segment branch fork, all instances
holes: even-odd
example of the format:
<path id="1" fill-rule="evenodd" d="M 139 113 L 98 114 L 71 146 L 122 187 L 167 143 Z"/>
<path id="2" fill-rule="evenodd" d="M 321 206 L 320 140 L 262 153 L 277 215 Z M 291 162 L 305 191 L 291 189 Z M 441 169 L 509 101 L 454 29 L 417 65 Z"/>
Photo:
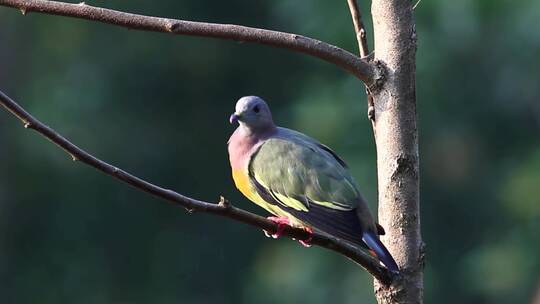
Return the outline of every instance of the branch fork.
<path id="1" fill-rule="evenodd" d="M 376 40 L 379 41 L 376 54 L 369 52 L 366 32 L 356 0 L 347 0 L 351 14 L 359 50 L 359 56 L 322 41 L 296 34 L 249 27 L 238 25 L 198 22 L 133 14 L 88 5 L 83 2 L 76 4 L 42 0 L 0 0 L 0 6 L 16 7 L 23 15 L 33 12 L 71 17 L 109 24 L 130 29 L 182 35 L 207 37 L 260 44 L 286 49 L 321 59 L 341 68 L 364 82 L 368 101 L 368 116 L 371 121 L 378 149 L 377 158 L 379 188 L 386 192 L 379 193 L 379 219 L 388 224 L 401 209 L 399 204 L 407 203 L 407 211 L 416 216 L 418 209 L 418 176 L 406 174 L 397 181 L 393 181 L 388 176 L 388 165 L 393 158 L 396 150 L 410 150 L 412 154 L 418 155 L 414 90 L 414 49 L 402 46 L 416 46 L 416 34 L 405 37 L 399 29 L 414 29 L 410 0 L 373 0 L 372 7 Z M 152 184 L 101 160 L 78 147 L 58 133 L 35 118 L 4 93 L 0 92 L 0 104 L 21 120 L 25 128 L 34 130 L 68 153 L 74 161 L 79 161 L 138 189 L 185 208 L 190 212 L 198 211 L 225 217 L 271 232 L 277 232 L 277 224 L 265 218 L 235 207 L 223 197 L 216 203 L 200 201 Z M 377 279 L 376 293 L 380 303 L 397 303 L 401 298 L 411 303 L 420 303 L 422 298 L 422 270 L 402 265 L 406 271 L 397 278 L 366 252 L 344 241 L 325 234 L 314 232 L 311 243 L 334 251 L 361 265 Z M 407 226 L 397 227 L 390 226 L 388 235 L 405 247 L 393 247 L 401 262 L 418 253 L 411 253 L 409 249 L 415 249 L 415 240 L 420 240 L 419 216 Z M 290 238 L 303 239 L 309 237 L 304 229 L 286 226 L 282 234 Z M 379 102 L 385 102 L 384 98 L 391 98 L 390 108 L 376 113 L 374 98 Z M 387 186 L 402 185 L 409 191 L 399 191 Z M 392 79 L 386 79 L 386 67 L 393 72 Z M 417 168 L 419 159 L 416 157 L 412 167 Z M 382 91 L 392 91 L 396 94 L 378 94 Z M 395 104 L 410 103 L 398 108 Z M 423 253 L 418 260 L 423 263 Z M 378 150 L 384 145 L 384 150 Z"/>
<path id="2" fill-rule="evenodd" d="M 31 129 L 43 136 L 62 149 L 75 160 L 79 160 L 83 163 L 136 188 L 172 203 L 184 207 L 190 214 L 196 211 L 213 214 L 232 219 L 273 233 L 277 232 L 279 227 L 276 223 L 265 218 L 235 207 L 222 195 L 218 203 L 205 202 L 188 197 L 171 190 L 160 187 L 135 176 L 119 168 L 101 160 L 75 145 L 51 128 L 42 123 L 0 90 L 0 104 L 8 111 L 19 119 L 27 129 Z M 363 267 L 383 284 L 389 284 L 394 276 L 376 260 L 361 249 L 344 241 L 322 233 L 313 232 L 311 243 L 334 251 L 347 257 Z M 303 229 L 289 226 L 285 226 L 281 234 L 290 238 L 305 239 L 311 235 Z"/>

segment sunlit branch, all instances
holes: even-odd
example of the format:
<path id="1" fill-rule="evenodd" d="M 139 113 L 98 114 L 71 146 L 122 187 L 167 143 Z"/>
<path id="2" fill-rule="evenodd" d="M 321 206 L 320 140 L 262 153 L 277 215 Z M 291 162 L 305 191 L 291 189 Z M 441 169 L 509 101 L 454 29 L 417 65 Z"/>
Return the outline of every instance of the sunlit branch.
<path id="1" fill-rule="evenodd" d="M 9 97 L 0 91 L 0 104 L 22 122 L 25 128 L 34 130 L 68 153 L 74 161 L 79 161 L 117 179 L 129 184 L 137 189 L 183 207 L 190 212 L 201 212 L 214 214 L 253 226 L 274 234 L 277 230 L 277 224 L 265 218 L 233 206 L 226 199 L 221 198 L 220 202 L 212 203 L 198 200 L 185 196 L 174 191 L 157 186 L 95 157 L 72 143 L 64 137 L 34 117 Z M 345 256 L 362 266 L 382 283 L 387 284 L 392 280 L 392 274 L 377 261 L 364 251 L 342 240 L 314 231 L 311 242 L 312 244 L 332 250 Z M 282 231 L 285 237 L 305 240 L 310 236 L 304 229 L 287 227 Z"/>
<path id="2" fill-rule="evenodd" d="M 140 15 L 91 6 L 84 3 L 76 4 L 42 0 L 0 0 L 0 5 L 19 9 L 24 15 L 33 12 L 72 17 L 94 21 L 140 30 L 169 33 L 181 35 L 208 37 L 269 45 L 275 47 L 287 49 L 319 58 L 336 65 L 354 75 L 369 86 L 374 84 L 376 76 L 375 66 L 360 58 L 336 46 L 311 38 L 296 34 L 249 27 L 239 25 L 198 22 Z"/>

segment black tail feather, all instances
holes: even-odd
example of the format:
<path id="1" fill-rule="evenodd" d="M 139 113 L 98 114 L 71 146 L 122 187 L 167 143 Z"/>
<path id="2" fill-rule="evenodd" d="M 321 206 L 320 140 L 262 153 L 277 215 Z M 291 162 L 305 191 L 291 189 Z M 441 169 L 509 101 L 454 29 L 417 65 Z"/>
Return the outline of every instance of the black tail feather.
<path id="1" fill-rule="evenodd" d="M 363 240 L 369 247 L 372 250 L 376 253 L 377 257 L 390 271 L 395 272 L 399 272 L 399 268 L 397 264 L 385 246 L 373 232 L 363 232 Z"/>

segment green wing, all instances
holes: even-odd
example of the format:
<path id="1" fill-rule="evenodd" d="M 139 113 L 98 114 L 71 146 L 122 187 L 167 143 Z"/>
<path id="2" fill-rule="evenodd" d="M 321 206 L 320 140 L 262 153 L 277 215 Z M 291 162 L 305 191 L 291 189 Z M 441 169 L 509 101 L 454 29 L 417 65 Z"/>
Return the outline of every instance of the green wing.
<path id="1" fill-rule="evenodd" d="M 361 197 L 352 177 L 348 171 L 344 162 L 327 147 L 300 133 L 291 130 L 280 128 L 277 136 L 266 141 L 252 158 L 250 165 L 250 177 L 271 196 L 269 198 L 286 208 L 291 208 L 297 211 L 309 211 L 310 203 L 334 210 L 348 211 L 356 208 Z"/>

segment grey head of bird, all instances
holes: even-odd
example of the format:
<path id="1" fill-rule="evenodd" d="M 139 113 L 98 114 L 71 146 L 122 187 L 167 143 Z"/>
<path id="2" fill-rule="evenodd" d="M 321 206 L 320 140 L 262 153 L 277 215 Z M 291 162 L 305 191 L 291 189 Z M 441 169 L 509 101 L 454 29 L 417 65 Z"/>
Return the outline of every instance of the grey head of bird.
<path id="1" fill-rule="evenodd" d="M 231 124 L 239 123 L 241 127 L 253 132 L 262 132 L 274 129 L 275 125 L 273 121 L 271 112 L 266 102 L 262 98 L 255 96 L 245 96 L 238 100 L 235 107 L 235 112 L 231 115 L 229 120 Z"/>

